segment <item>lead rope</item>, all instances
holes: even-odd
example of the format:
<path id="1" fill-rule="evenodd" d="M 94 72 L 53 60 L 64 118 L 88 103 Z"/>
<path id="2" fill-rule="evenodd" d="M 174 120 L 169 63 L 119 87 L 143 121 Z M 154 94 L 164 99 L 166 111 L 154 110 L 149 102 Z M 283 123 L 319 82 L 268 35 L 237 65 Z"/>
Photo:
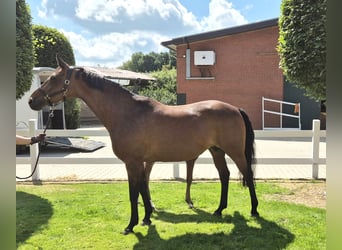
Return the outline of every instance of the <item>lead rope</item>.
<path id="1" fill-rule="evenodd" d="M 39 142 L 38 153 L 36 161 L 34 168 L 32 172 L 29 176 L 25 177 L 20 177 L 16 176 L 17 179 L 21 179 L 22 180 L 27 179 L 31 177 L 32 177 L 36 170 L 38 163 L 41 151 L 41 142 Z M 54 116 L 54 115 L 53 111 L 54 113 L 55 106 L 51 106 L 51 110 L 49 114 L 47 122 L 45 128 L 43 132 L 44 135 L 48 127 L 52 117 Z"/>

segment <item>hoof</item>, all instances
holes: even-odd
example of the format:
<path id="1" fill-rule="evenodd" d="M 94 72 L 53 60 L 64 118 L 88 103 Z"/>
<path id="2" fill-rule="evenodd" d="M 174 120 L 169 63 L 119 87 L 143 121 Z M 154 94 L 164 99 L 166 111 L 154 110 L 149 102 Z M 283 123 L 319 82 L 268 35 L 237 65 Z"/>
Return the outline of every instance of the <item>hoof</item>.
<path id="1" fill-rule="evenodd" d="M 222 215 L 222 213 L 218 211 L 216 211 L 212 214 L 215 216 L 221 217 Z"/>
<path id="2" fill-rule="evenodd" d="M 254 217 L 259 217 L 259 213 L 258 212 L 254 212 L 254 214 L 252 211 L 251 216 Z"/>
<path id="3" fill-rule="evenodd" d="M 131 233 L 135 233 L 134 232 L 132 229 L 126 228 L 122 233 L 123 235 L 127 235 Z"/>
<path id="4" fill-rule="evenodd" d="M 152 221 L 150 220 L 143 220 L 141 225 L 143 226 L 147 226 L 151 225 Z"/>
<path id="5" fill-rule="evenodd" d="M 190 209 L 194 208 L 194 207 L 193 203 L 191 199 L 185 199 L 185 201 Z"/>

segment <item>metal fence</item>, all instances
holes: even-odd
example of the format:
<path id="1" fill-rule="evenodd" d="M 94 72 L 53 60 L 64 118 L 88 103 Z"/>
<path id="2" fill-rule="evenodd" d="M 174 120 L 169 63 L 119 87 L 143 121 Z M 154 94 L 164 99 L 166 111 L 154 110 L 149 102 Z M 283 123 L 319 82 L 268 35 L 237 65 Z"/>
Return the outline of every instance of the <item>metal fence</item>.
<path id="1" fill-rule="evenodd" d="M 301 112 L 300 103 L 296 103 L 281 101 L 273 99 L 262 97 L 262 128 L 263 130 L 268 129 L 283 129 L 283 117 L 289 117 L 294 118 L 298 120 L 298 128 L 291 128 L 294 129 L 301 129 Z M 265 125 L 265 114 L 270 114 L 279 116 L 279 127 L 269 127 Z M 291 106 L 293 106 L 294 111 L 295 110 L 297 114 L 295 115 L 283 112 L 283 107 L 284 105 Z M 270 110 L 265 108 L 266 104 L 266 103 L 270 103 L 277 104 L 279 108 L 279 111 Z"/>

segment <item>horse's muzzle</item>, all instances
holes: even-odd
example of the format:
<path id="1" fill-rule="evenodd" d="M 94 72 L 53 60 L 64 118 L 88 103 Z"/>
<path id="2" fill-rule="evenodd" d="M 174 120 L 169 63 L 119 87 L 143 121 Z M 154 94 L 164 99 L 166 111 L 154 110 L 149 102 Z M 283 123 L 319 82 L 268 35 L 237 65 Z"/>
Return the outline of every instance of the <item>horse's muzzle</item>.
<path id="1" fill-rule="evenodd" d="M 36 98 L 30 97 L 29 101 L 28 102 L 29 105 L 32 110 L 38 111 L 42 109 L 42 108 L 48 104 L 46 102 L 45 99 L 41 98 Z"/>

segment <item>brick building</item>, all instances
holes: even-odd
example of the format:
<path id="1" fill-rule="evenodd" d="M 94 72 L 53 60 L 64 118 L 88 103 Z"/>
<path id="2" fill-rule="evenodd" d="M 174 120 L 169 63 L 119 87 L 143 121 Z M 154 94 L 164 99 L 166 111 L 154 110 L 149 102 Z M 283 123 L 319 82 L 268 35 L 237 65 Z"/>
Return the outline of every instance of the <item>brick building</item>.
<path id="1" fill-rule="evenodd" d="M 278 26 L 278 18 L 265 21 L 224 29 L 176 38 L 168 41 L 162 42 L 162 45 L 172 50 L 176 51 L 177 59 L 177 88 L 178 104 L 190 103 L 203 100 L 215 99 L 230 103 L 238 107 L 242 107 L 249 115 L 255 129 L 262 129 L 262 97 L 283 100 L 284 96 L 284 79 L 283 74 L 279 66 L 279 56 L 276 50 L 278 42 L 279 31 Z M 280 118 L 270 117 L 270 123 L 277 123 Z"/>

